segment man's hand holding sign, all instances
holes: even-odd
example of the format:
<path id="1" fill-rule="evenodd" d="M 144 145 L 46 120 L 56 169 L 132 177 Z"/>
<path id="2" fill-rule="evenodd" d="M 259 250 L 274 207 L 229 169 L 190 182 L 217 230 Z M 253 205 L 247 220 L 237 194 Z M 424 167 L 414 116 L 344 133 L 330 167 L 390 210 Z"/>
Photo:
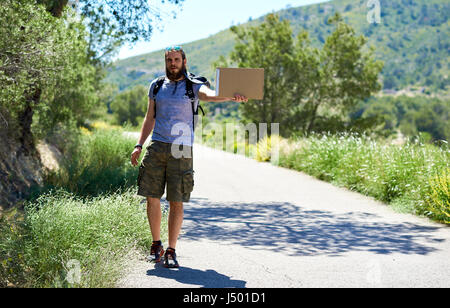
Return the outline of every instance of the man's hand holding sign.
<path id="1" fill-rule="evenodd" d="M 243 102 L 248 102 L 248 98 L 239 94 L 235 94 L 234 97 L 222 97 L 216 96 L 216 92 L 212 90 L 206 86 L 202 86 L 199 91 L 198 95 L 200 100 L 207 102 L 224 102 L 231 101 L 240 103 Z"/>

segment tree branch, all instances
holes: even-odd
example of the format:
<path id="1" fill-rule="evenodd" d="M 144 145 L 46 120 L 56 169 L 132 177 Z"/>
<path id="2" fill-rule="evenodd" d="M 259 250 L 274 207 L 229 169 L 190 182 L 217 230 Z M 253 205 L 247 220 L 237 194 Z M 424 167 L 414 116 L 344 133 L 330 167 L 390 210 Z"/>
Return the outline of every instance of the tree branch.
<path id="1" fill-rule="evenodd" d="M 6 125 L 6 127 L 8 127 L 8 123 L 4 116 L 3 117 L 2 113 L 0 113 L 1 118 L 2 118 Z"/>

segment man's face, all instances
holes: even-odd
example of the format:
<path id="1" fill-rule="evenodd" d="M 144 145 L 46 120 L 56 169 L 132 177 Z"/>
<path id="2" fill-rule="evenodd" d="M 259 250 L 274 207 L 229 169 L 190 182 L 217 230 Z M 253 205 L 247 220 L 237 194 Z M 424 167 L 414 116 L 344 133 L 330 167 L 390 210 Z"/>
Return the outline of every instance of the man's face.
<path id="1" fill-rule="evenodd" d="M 183 71 L 186 67 L 187 62 L 185 58 L 183 61 L 181 52 L 177 51 L 169 51 L 166 57 L 166 71 L 167 77 L 171 80 L 177 80 L 183 77 Z"/>

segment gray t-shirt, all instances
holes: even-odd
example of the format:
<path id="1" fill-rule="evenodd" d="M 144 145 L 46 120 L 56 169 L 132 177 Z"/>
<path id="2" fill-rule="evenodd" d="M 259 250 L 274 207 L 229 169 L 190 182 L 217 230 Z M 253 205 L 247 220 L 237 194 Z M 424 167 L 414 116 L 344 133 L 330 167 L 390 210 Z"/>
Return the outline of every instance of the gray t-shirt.
<path id="1" fill-rule="evenodd" d="M 192 104 L 189 98 L 186 94 L 186 79 L 176 82 L 171 81 L 166 77 L 162 86 L 155 97 L 153 97 L 153 92 L 157 79 L 153 80 L 149 88 L 148 97 L 156 101 L 156 117 L 152 140 L 175 144 L 190 146 L 194 145 L 194 134 L 193 119 Z M 195 96 L 195 110 L 198 105 L 198 94 L 199 90 L 202 85 L 193 84 L 193 89 Z"/>

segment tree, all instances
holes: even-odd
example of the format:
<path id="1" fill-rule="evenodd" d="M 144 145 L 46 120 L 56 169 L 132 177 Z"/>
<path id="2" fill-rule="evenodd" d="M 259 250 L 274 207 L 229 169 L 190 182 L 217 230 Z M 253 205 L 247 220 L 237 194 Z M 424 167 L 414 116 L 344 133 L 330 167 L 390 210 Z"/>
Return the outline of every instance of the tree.
<path id="1" fill-rule="evenodd" d="M 337 13 L 328 21 L 337 28 L 326 40 L 322 49 L 312 48 L 307 31 L 302 31 L 294 40 L 290 24 L 273 14 L 268 15 L 264 23 L 258 26 L 249 28 L 235 27 L 231 29 L 237 36 L 237 42 L 228 60 L 222 57 L 215 65 L 236 65 L 240 67 L 260 67 L 265 69 L 265 96 L 263 100 L 240 105 L 245 121 L 249 122 L 280 123 L 280 133 L 287 136 L 293 133 L 301 132 L 307 134 L 315 130 L 317 118 L 321 117 L 321 128 L 328 118 L 332 121 L 345 117 L 358 101 L 370 97 L 371 93 L 381 89 L 377 79 L 383 65 L 382 61 L 374 61 L 372 48 L 365 54 L 362 49 L 367 40 L 364 36 L 357 37 L 353 29 L 342 21 L 341 16 Z"/>
<path id="2" fill-rule="evenodd" d="M 434 99 L 427 103 L 422 104 L 420 108 L 417 112 L 413 113 L 414 122 L 419 132 L 425 132 L 429 133 L 433 140 L 450 140 L 450 132 L 449 119 L 450 109 L 448 101 L 442 101 Z"/>
<path id="3" fill-rule="evenodd" d="M 230 56 L 231 61 L 238 64 L 239 67 L 256 67 L 265 68 L 264 100 L 254 102 L 242 105 L 243 117 L 250 122 L 259 122 L 266 123 L 283 122 L 284 115 L 283 110 L 289 109 L 291 102 L 286 94 L 288 90 L 289 84 L 288 76 L 284 73 L 284 69 L 290 64 L 293 44 L 292 31 L 289 25 L 288 21 L 279 21 L 277 15 L 269 15 L 261 26 L 247 29 L 235 26 L 230 30 L 237 35 L 237 43 L 234 50 Z"/>
<path id="4" fill-rule="evenodd" d="M 374 50 L 372 46 L 366 54 L 362 50 L 368 39 L 363 36 L 356 36 L 353 28 L 343 22 L 341 15 L 337 13 L 329 19 L 329 23 L 335 25 L 335 30 L 326 40 L 322 50 L 307 48 L 302 41 L 307 37 L 305 33 L 300 34 L 296 50 L 297 54 L 291 75 L 295 81 L 295 71 L 301 72 L 306 69 L 313 71 L 311 78 L 302 81 L 306 84 L 298 84 L 294 89 L 294 98 L 305 107 L 301 108 L 308 114 L 304 129 L 308 135 L 313 131 L 315 122 L 320 107 L 325 110 L 331 110 L 344 117 L 355 107 L 358 102 L 367 98 L 382 88 L 377 79 L 383 67 L 382 61 L 375 61 L 373 55 Z M 296 121 L 302 121 L 298 117 Z M 307 51 L 312 51 L 312 55 Z"/>
<path id="5" fill-rule="evenodd" d="M 132 124 L 134 126 L 138 126 L 141 122 L 146 113 L 147 109 L 148 102 L 147 97 L 147 87 L 139 85 L 129 90 L 121 93 L 115 97 L 111 104 L 111 109 L 113 110 L 117 123 L 121 125 L 128 123 Z"/>
<path id="6" fill-rule="evenodd" d="M 170 17 L 175 18 L 176 12 L 173 11 L 171 16 L 154 5 L 154 1 L 142 0 L 35 0 L 39 6 L 43 6 L 56 18 L 64 18 L 64 12 L 72 6 L 74 6 L 81 22 L 84 24 L 88 32 L 85 36 L 87 43 L 87 57 L 90 63 L 94 65 L 96 75 L 95 80 L 91 85 L 97 94 L 97 96 L 102 96 L 102 93 L 106 91 L 105 86 L 101 81 L 105 76 L 106 72 L 105 68 L 109 65 L 112 57 L 125 43 L 134 43 L 142 39 L 149 40 L 152 34 L 154 25 Z M 161 3 L 171 3 L 176 7 L 182 4 L 183 0 L 160 0 Z"/>
<path id="7" fill-rule="evenodd" d="M 69 5 L 74 1 L 62 0 L 3 0 L 0 9 L 0 21 L 2 25 L 0 32 L 0 82 L 2 89 L 0 96 L 0 111 L 3 122 L 9 119 L 9 129 L 15 131 L 25 153 L 33 151 L 34 145 L 32 127 L 42 136 L 58 123 L 81 123 L 88 115 L 91 109 L 96 103 L 98 94 L 103 88 L 101 81 L 104 75 L 104 68 L 118 47 L 127 42 L 135 42 L 140 39 L 150 37 L 152 30 L 152 19 L 160 20 L 159 11 L 154 9 L 147 0 L 121 0 L 117 1 L 107 0 L 80 0 L 79 12 L 75 14 Z M 167 0 L 177 5 L 184 0 Z"/>
<path id="8" fill-rule="evenodd" d="M 169 16 L 153 5 L 153 1 L 143 0 L 78 0 L 78 10 L 89 33 L 87 37 L 88 41 L 90 59 L 97 64 L 103 63 L 108 63 L 111 57 L 117 49 L 127 42 L 134 43 L 142 39 L 148 40 L 152 34 L 154 24 L 161 21 Z M 59 18 L 63 16 L 63 12 L 69 5 L 71 1 L 67 0 L 37 0 L 37 3 L 44 5 L 49 12 L 55 17 Z M 159 0 L 163 3 L 167 2 L 176 5 L 180 5 L 185 0 Z M 176 12 L 172 12 L 174 18 Z"/>
<path id="9" fill-rule="evenodd" d="M 44 131 L 56 123 L 73 119 L 77 120 L 88 115 L 88 111 L 95 102 L 92 86 L 95 82 L 95 70 L 88 60 L 84 26 L 80 23 L 68 23 L 63 19 L 55 19 L 41 7 L 36 6 L 34 1 L 28 0 L 5 0 L 0 7 L 1 24 L 0 35 L 0 83 L 2 90 L 0 94 L 0 105 L 10 120 L 8 127 L 13 131 L 20 142 L 23 152 L 28 153 L 34 151 L 34 142 L 31 128 L 34 124 L 37 131 Z M 37 122 L 33 123 L 34 115 L 38 115 Z"/>

